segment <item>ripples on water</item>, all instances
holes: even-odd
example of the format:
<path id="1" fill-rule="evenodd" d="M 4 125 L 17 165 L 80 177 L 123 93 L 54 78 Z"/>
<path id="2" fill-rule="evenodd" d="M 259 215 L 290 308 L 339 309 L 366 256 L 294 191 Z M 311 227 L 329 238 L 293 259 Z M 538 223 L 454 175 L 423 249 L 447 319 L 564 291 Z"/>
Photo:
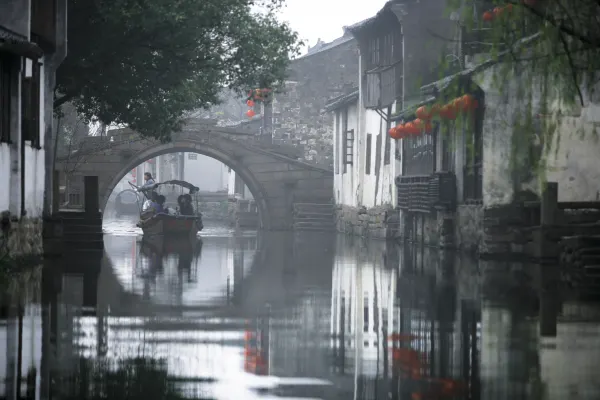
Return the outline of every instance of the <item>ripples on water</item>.
<path id="1" fill-rule="evenodd" d="M 593 399 L 600 398 L 597 368 L 600 352 L 600 327 L 597 309 L 575 303 L 565 303 L 557 339 L 540 339 L 537 331 L 536 302 L 520 299 L 516 308 L 509 299 L 489 298 L 481 286 L 480 269 L 474 261 L 426 250 L 315 233 L 239 234 L 226 227 L 208 225 L 196 241 L 144 241 L 132 218 L 105 222 L 105 257 L 67 255 L 58 268 L 48 266 L 42 282 L 35 280 L 3 297 L 0 333 L 0 353 L 8 355 L 0 367 L 0 395 L 5 397 L 46 398 L 50 391 L 55 398 L 244 399 Z M 21 385 L 16 385 L 20 370 Z"/>

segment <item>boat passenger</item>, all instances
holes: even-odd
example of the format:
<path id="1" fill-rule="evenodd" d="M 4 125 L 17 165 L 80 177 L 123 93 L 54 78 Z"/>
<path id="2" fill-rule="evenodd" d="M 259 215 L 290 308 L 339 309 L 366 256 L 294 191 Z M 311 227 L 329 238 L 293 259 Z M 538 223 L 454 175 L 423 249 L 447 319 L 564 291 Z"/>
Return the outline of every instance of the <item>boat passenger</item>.
<path id="1" fill-rule="evenodd" d="M 191 203 L 191 197 L 188 193 L 184 195 L 180 197 L 182 197 L 180 205 L 180 211 L 181 215 L 191 216 L 195 215 L 195 213 L 193 207 Z"/>
<path id="2" fill-rule="evenodd" d="M 163 195 L 157 195 L 156 198 L 156 205 L 155 210 L 156 208 L 156 213 L 166 213 L 167 211 L 165 207 L 166 197 Z"/>

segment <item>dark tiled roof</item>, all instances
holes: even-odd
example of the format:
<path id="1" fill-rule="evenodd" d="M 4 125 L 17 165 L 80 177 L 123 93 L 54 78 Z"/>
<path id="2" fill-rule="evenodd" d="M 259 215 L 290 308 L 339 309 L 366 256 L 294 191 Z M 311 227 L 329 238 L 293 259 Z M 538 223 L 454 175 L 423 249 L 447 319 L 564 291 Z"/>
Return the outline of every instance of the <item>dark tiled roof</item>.
<path id="1" fill-rule="evenodd" d="M 314 47 L 305 54 L 297 58 L 296 60 L 304 59 L 313 55 L 322 53 L 328 50 L 332 49 L 336 47 L 354 40 L 354 37 L 350 35 L 346 35 L 336 39 L 331 42 L 322 44 L 316 49 Z"/>
<path id="2" fill-rule="evenodd" d="M 357 89 L 350 93 L 339 96 L 328 101 L 324 108 L 324 112 L 330 112 L 340 108 L 355 101 L 359 98 L 359 90 Z"/>

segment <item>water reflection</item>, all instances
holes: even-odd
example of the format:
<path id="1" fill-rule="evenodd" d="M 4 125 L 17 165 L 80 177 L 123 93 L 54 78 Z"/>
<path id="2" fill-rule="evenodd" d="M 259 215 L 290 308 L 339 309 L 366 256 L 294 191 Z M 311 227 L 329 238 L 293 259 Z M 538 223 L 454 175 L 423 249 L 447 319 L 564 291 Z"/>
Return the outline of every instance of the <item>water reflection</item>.
<path id="1" fill-rule="evenodd" d="M 137 398 L 262 399 L 285 398 L 322 399 L 529 399 L 598 398 L 600 391 L 594 368 L 600 349 L 600 328 L 598 312 L 577 303 L 563 303 L 557 339 L 540 339 L 535 303 L 490 294 L 482 285 L 481 264 L 448 253 L 322 234 L 211 235 L 187 242 L 149 241 L 120 233 L 106 236 L 105 257 L 67 258 L 55 265 L 49 261 L 42 276 L 33 276 L 22 289 L 3 295 L 0 311 L 0 351 L 8 357 L 0 364 L 1 398 Z"/>

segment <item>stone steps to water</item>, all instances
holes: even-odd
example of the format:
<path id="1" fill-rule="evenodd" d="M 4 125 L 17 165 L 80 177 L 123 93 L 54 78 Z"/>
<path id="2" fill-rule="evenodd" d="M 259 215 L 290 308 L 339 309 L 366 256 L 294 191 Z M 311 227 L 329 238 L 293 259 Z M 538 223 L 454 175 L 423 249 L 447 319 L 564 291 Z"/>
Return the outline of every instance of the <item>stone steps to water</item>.
<path id="1" fill-rule="evenodd" d="M 63 231 L 63 238 L 64 248 L 66 252 L 81 251 L 102 251 L 104 248 L 102 225 L 102 214 L 98 213 L 90 214 L 79 211 L 62 211 L 59 214 L 62 219 Z"/>
<path id="2" fill-rule="evenodd" d="M 293 230 L 318 231 L 335 231 L 335 226 L 334 216 L 335 214 L 333 204 L 327 203 L 293 203 Z"/>

